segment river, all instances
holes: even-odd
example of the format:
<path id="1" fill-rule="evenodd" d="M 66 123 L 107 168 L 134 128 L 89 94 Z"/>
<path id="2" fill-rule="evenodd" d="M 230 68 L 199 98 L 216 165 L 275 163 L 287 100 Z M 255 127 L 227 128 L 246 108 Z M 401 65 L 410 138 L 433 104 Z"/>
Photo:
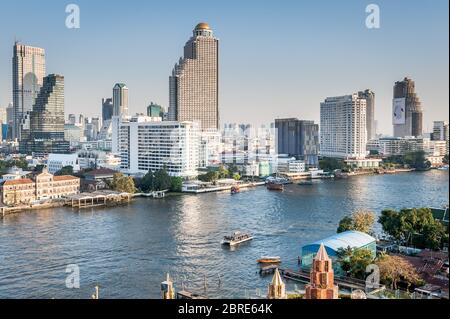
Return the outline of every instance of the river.
<path id="1" fill-rule="evenodd" d="M 0 223 L 0 298 L 88 298 L 94 291 L 95 285 L 100 285 L 100 298 L 160 298 L 160 283 L 169 271 L 178 290 L 183 286 L 188 290 L 203 293 L 205 278 L 209 298 L 233 298 L 253 296 L 258 288 L 264 295 L 271 276 L 262 278 L 257 273 L 256 259 L 263 255 L 281 255 L 284 267 L 295 269 L 303 245 L 334 234 L 340 218 L 358 209 L 372 210 L 378 214 L 385 208 L 422 207 L 440 207 L 448 203 L 449 185 L 449 172 L 433 170 L 428 172 L 353 177 L 340 180 L 322 180 L 312 186 L 291 184 L 282 192 L 272 192 L 260 187 L 232 195 L 227 192 L 196 195 L 171 196 L 164 199 L 138 199 L 126 206 L 81 211 L 64 208 L 36 211 L 6 216 Z M 252 232 L 256 239 L 233 250 L 220 245 L 221 237 L 236 230 Z M 80 289 L 66 289 L 66 266 L 76 264 L 80 271 Z M 294 289 L 293 282 L 287 288 Z"/>

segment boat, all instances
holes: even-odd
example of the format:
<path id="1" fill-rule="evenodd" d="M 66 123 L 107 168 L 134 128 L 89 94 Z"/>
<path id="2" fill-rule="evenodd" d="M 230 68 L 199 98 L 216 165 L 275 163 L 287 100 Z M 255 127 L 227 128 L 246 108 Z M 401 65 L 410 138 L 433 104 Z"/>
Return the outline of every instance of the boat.
<path id="1" fill-rule="evenodd" d="M 231 188 L 231 194 L 236 194 L 240 192 L 240 190 L 239 186 L 234 186 L 232 187 Z"/>
<path id="2" fill-rule="evenodd" d="M 270 190 L 275 190 L 280 191 L 284 190 L 284 184 L 275 181 L 271 181 L 267 183 L 267 189 Z"/>
<path id="3" fill-rule="evenodd" d="M 281 258 L 278 256 L 262 256 L 261 258 L 256 261 L 261 264 L 270 263 L 270 264 L 277 263 L 281 263 Z"/>
<path id="4" fill-rule="evenodd" d="M 449 165 L 445 165 L 443 166 L 438 168 L 438 170 L 447 170 L 448 172 L 449 168 Z"/>
<path id="5" fill-rule="evenodd" d="M 248 241 L 254 239 L 252 238 L 254 237 L 247 233 L 242 233 L 238 231 L 236 231 L 230 236 L 224 236 L 223 240 L 222 241 L 222 245 L 227 245 L 232 246 Z"/>
<path id="6" fill-rule="evenodd" d="M 312 180 L 307 180 L 305 181 L 301 181 L 297 184 L 303 186 L 305 186 L 303 185 L 309 186 L 314 184 Z"/>

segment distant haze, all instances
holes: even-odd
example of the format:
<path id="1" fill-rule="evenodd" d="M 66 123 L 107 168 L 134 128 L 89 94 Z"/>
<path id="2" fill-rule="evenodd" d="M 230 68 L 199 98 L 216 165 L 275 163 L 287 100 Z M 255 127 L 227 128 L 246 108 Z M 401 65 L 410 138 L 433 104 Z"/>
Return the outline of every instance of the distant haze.
<path id="1" fill-rule="evenodd" d="M 293 1 L 221 0 L 198 4 L 188 1 L 131 1 L 81 0 L 72 2 L 79 5 L 81 12 L 81 29 L 67 29 L 65 7 L 69 2 L 24 0 L 2 2 L 0 14 L 0 28 L 2 35 L 0 46 L 0 106 L 6 106 L 12 99 L 11 86 L 11 67 L 12 49 L 15 38 L 26 44 L 45 48 L 47 56 L 47 72 L 65 75 L 66 97 L 65 114 L 83 112 L 88 116 L 101 115 L 101 98 L 112 96 L 112 88 L 116 82 L 127 83 L 130 96 L 130 113 L 145 112 L 145 107 L 153 101 L 168 108 L 168 78 L 174 65 L 183 54 L 183 47 L 198 22 L 207 21 L 220 41 L 220 108 L 221 124 L 230 122 L 267 123 L 278 117 L 294 117 L 319 121 L 319 103 L 328 96 L 343 95 L 369 88 L 376 92 L 376 117 L 379 133 L 392 134 L 391 108 L 393 84 L 409 75 L 416 83 L 416 89 L 424 108 L 424 131 L 431 131 L 433 120 L 449 120 L 449 33 L 448 0 L 413 0 L 379 1 L 347 0 Z M 379 4 L 381 14 L 381 29 L 367 29 L 365 7 L 371 3 Z"/>

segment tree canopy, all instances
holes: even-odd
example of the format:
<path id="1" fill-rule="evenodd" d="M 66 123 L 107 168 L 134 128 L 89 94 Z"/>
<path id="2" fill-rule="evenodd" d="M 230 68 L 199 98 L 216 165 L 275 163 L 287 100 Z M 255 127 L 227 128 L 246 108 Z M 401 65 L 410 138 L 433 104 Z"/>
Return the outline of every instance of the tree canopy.
<path id="1" fill-rule="evenodd" d="M 72 175 L 74 174 L 73 167 L 71 166 L 66 166 L 62 168 L 54 174 L 55 176 Z"/>
<path id="2" fill-rule="evenodd" d="M 345 216 L 340 222 L 336 233 L 340 233 L 351 230 L 355 230 L 369 234 L 373 231 L 372 230 L 375 220 L 375 213 L 368 211 L 357 211 L 349 216 Z"/>
<path id="3" fill-rule="evenodd" d="M 392 255 L 388 255 L 382 254 L 375 263 L 379 267 L 380 275 L 380 281 L 384 284 L 388 286 L 392 289 L 397 289 L 400 281 L 406 284 L 408 288 L 412 285 L 422 285 L 422 280 L 414 267 L 405 259 L 399 256 Z"/>
<path id="4" fill-rule="evenodd" d="M 364 280 L 366 276 L 366 267 L 373 263 L 374 257 L 371 251 L 367 249 L 363 248 L 359 249 L 353 249 L 350 247 L 338 249 L 337 254 L 337 260 L 341 267 L 343 271 L 345 271 L 348 276 Z"/>
<path id="5" fill-rule="evenodd" d="M 113 179 L 111 185 L 112 189 L 116 191 L 122 192 L 133 193 L 135 192 L 135 186 L 133 178 L 128 176 L 128 177 L 123 175 L 122 173 L 117 173 L 113 175 Z"/>
<path id="6" fill-rule="evenodd" d="M 440 222 L 434 219 L 431 209 L 427 208 L 414 208 L 412 209 L 403 209 L 399 211 L 391 210 L 383 210 L 378 220 L 381 225 L 384 232 L 392 238 L 403 244 L 411 244 L 419 248 L 427 248 L 436 250 L 442 247 L 444 243 L 448 242 L 448 228 L 444 227 Z"/>

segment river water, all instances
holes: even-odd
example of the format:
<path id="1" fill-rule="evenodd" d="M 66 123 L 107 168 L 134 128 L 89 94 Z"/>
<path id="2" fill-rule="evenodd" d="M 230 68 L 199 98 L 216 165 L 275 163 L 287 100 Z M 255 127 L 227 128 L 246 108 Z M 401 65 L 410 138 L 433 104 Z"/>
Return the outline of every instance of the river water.
<path id="1" fill-rule="evenodd" d="M 139 199 L 126 206 L 78 211 L 66 208 L 37 211 L 7 216 L 0 223 L 0 298 L 89 298 L 98 284 L 101 298 L 160 298 L 160 283 L 169 271 L 178 290 L 183 286 L 188 290 L 203 293 L 206 279 L 206 294 L 212 298 L 241 298 L 254 295 L 258 289 L 265 294 L 270 277 L 259 277 L 256 261 L 262 255 L 281 255 L 284 267 L 296 269 L 302 245 L 333 235 L 341 218 L 358 209 L 369 209 L 379 214 L 383 208 L 424 207 L 440 207 L 448 203 L 449 185 L 449 172 L 435 170 L 423 173 L 409 173 L 394 175 L 361 176 L 340 180 L 322 180 L 312 186 L 291 184 L 282 192 L 271 192 L 262 187 L 231 195 L 227 192 L 196 195 L 173 196 L 162 199 Z M 252 232 L 256 239 L 233 250 L 220 246 L 222 237 L 236 230 Z M 80 273 L 80 289 L 66 289 L 67 265 L 78 265 Z M 294 284 L 289 282 L 288 289 L 295 289 Z"/>

